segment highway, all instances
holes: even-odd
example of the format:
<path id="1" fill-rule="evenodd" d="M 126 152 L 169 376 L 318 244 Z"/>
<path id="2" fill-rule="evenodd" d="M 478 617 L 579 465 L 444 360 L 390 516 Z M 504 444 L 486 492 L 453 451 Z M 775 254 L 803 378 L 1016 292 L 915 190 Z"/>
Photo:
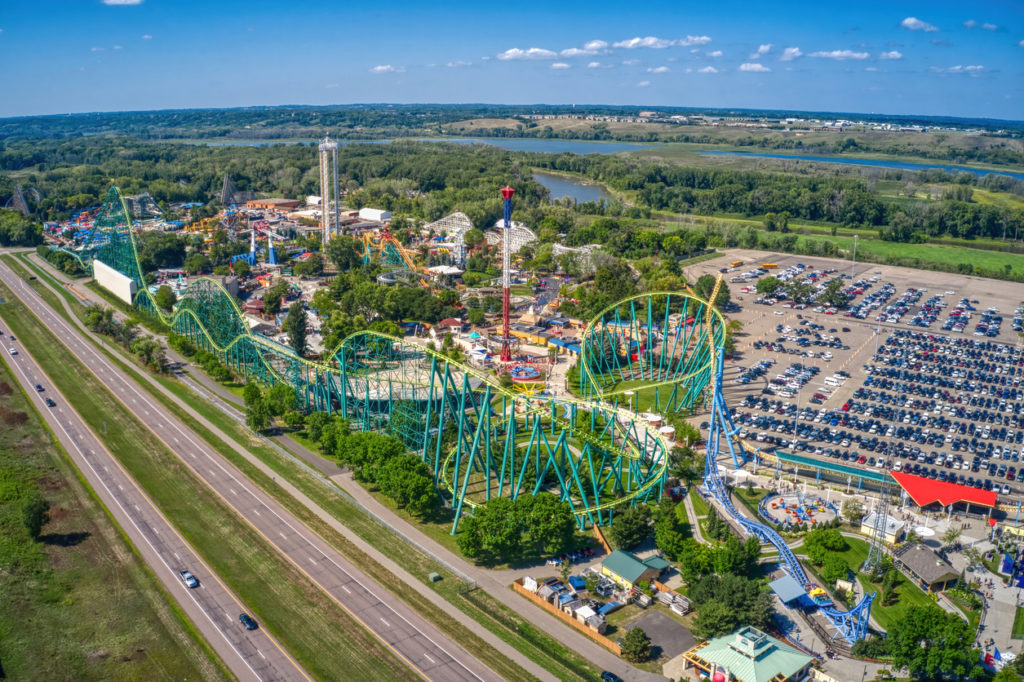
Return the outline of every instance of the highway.
<path id="1" fill-rule="evenodd" d="M 5 264 L 0 263 L 0 277 L 36 315 L 111 391 L 130 410 L 187 466 L 233 510 L 336 603 L 373 634 L 421 677 L 438 682 L 500 679 L 494 672 L 466 652 L 340 555 L 337 551 L 251 482 L 228 461 L 211 448 L 97 350 L 81 333 L 53 311 L 43 299 Z"/>
<path id="2" fill-rule="evenodd" d="M 160 580 L 236 676 L 242 680 L 310 680 L 301 668 L 264 629 L 246 630 L 239 621 L 239 615 L 247 610 L 242 603 L 198 556 L 109 452 L 51 383 L 27 350 L 5 330 L 2 347 L 15 376 L 72 459 Z M 199 581 L 199 587 L 188 589 L 179 576 L 179 570 L 189 570 Z M 46 404 L 47 398 L 56 403 L 52 407 Z M 35 391 L 35 385 L 43 387 L 43 391 Z"/>

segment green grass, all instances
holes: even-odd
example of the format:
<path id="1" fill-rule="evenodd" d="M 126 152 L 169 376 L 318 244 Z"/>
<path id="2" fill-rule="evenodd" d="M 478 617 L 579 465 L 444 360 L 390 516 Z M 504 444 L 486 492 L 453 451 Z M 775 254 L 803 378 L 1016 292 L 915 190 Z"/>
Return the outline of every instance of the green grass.
<path id="1" fill-rule="evenodd" d="M 0 567 L 0 659 L 5 677 L 20 680 L 42 680 L 229 679 L 233 676 L 194 628 L 140 557 L 61 447 L 18 385 L 7 365 L 0 359 L 0 469 L 3 482 L 0 497 Z M 51 521 L 44 527 L 40 542 L 31 541 L 21 524 L 18 489 L 39 488 L 51 506 Z M 116 595 L 118 609 L 110 608 L 111 595 Z"/>
<path id="2" fill-rule="evenodd" d="M 183 535 L 264 624 L 314 677 L 326 678 L 406 679 L 412 673 L 370 634 L 347 615 L 232 512 L 99 382 L 2 284 L 0 290 L 10 303 L 2 308 L 5 321 L 47 371 L 52 380 L 96 433 L 105 421 L 107 446 Z"/>
<path id="3" fill-rule="evenodd" d="M 390 532 L 382 532 L 382 526 L 317 479 L 306 469 L 285 458 L 220 410 L 212 408 L 186 386 L 166 376 L 151 376 L 181 400 L 203 414 L 205 419 L 298 488 L 314 502 L 433 590 L 506 642 L 561 679 L 591 679 L 598 670 L 545 633 L 523 619 L 482 590 L 466 591 L 464 583 L 452 573 Z M 143 379 L 139 384 L 162 401 L 180 418 L 259 485 L 306 522 L 315 521 L 313 527 L 343 554 L 373 574 L 376 579 L 467 649 L 507 679 L 524 679 L 525 671 L 426 601 L 415 591 L 296 502 L 250 463 Z M 127 366 L 122 356 L 112 356 L 108 348 L 102 350 L 124 370 L 143 373 L 132 358 Z M 427 578 L 432 571 L 444 576 L 440 582 L 432 582 Z M 71 304 L 78 302 L 70 293 L 57 289 Z M 451 543 L 447 529 L 440 529 L 440 533 Z M 316 449 L 316 444 L 307 441 L 309 447 Z"/>
<path id="4" fill-rule="evenodd" d="M 699 519 L 700 518 L 707 516 L 709 512 L 709 507 L 707 503 L 694 488 L 691 488 L 688 493 L 690 497 L 695 513 Z"/>
<path id="5" fill-rule="evenodd" d="M 1021 607 L 1017 607 L 1015 613 L 1011 634 L 1011 639 L 1024 639 L 1024 608 Z"/>

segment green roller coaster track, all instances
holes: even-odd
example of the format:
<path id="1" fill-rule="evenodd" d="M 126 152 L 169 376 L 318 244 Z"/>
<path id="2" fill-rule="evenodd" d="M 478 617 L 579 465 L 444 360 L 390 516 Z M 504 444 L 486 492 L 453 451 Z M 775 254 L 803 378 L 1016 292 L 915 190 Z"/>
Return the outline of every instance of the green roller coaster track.
<path id="1" fill-rule="evenodd" d="M 217 281 L 203 277 L 189 284 L 172 313 L 162 312 L 144 282 L 127 207 L 116 187 L 111 187 L 95 222 L 93 233 L 82 249 L 70 252 L 88 269 L 98 259 L 132 279 L 139 288 L 133 303 L 246 377 L 269 385 L 283 383 L 295 389 L 301 408 L 341 415 L 358 429 L 386 432 L 398 437 L 432 469 L 436 485 L 454 509 L 453 534 L 463 513 L 492 497 L 552 492 L 571 505 L 580 526 L 609 523 L 615 507 L 660 498 L 667 472 L 670 444 L 656 429 L 626 410 L 597 398 L 618 393 L 614 388 L 604 394 L 596 387 L 607 385 L 614 370 L 621 379 L 635 374 L 656 380 L 661 387 L 672 385 L 670 404 L 681 404 L 705 390 L 711 367 L 709 339 L 725 334 L 721 316 L 699 315 L 708 305 L 695 297 L 667 293 L 646 295 L 646 304 L 638 307 L 639 296 L 621 303 L 631 311 L 632 339 L 650 339 L 650 350 L 658 349 L 656 364 L 646 352 L 632 364 L 608 352 L 590 367 L 586 350 L 602 337 L 600 319 L 588 326 L 582 362 L 590 395 L 584 398 L 528 397 L 500 386 L 489 374 L 404 339 L 367 331 L 350 335 L 320 361 L 299 357 L 292 349 L 250 330 L 233 298 Z M 684 321 L 694 316 L 686 340 L 664 348 L 680 312 Z M 636 323 L 636 309 L 647 309 L 644 324 Z M 717 323 L 714 333 L 695 327 Z M 665 311 L 664 319 L 658 317 L 654 308 Z"/>

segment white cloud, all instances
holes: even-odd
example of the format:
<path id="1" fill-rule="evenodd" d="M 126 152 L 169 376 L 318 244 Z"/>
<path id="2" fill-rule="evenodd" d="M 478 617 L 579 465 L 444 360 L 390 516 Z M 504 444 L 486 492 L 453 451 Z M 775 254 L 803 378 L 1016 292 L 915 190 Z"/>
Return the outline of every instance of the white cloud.
<path id="1" fill-rule="evenodd" d="M 682 46 L 705 45 L 711 42 L 713 40 L 708 36 L 689 36 L 676 42 Z"/>
<path id="2" fill-rule="evenodd" d="M 785 48 L 781 57 L 780 58 L 781 61 L 791 61 L 804 55 L 799 47 L 789 47 Z"/>
<path id="3" fill-rule="evenodd" d="M 111 47 L 114 50 L 121 50 L 123 46 L 119 45 L 115 45 Z"/>
<path id="4" fill-rule="evenodd" d="M 661 66 L 653 68 L 647 68 L 647 72 L 655 74 L 661 74 L 670 72 L 669 67 L 665 66 Z"/>
<path id="5" fill-rule="evenodd" d="M 1018 44 L 1019 47 L 1024 47 L 1024 39 L 1022 39 Z"/>
<path id="6" fill-rule="evenodd" d="M 404 67 L 396 67 L 387 63 L 386 65 L 379 65 L 372 67 L 368 72 L 376 74 L 389 73 L 401 73 L 405 71 Z"/>
<path id="7" fill-rule="evenodd" d="M 587 50 L 598 51 L 607 49 L 609 44 L 605 41 L 601 40 L 591 40 L 584 44 L 584 49 Z"/>
<path id="8" fill-rule="evenodd" d="M 830 51 L 819 51 L 808 54 L 810 57 L 821 58 L 825 58 L 839 60 L 853 59 L 858 60 L 867 59 L 870 55 L 866 52 L 855 52 L 851 50 L 834 50 Z"/>
<path id="9" fill-rule="evenodd" d="M 637 83 L 637 87 L 647 87 L 650 85 L 650 81 L 642 81 Z"/>
<path id="10" fill-rule="evenodd" d="M 571 68 L 569 64 L 565 63 L 557 62 L 552 64 L 550 68 L 554 70 L 562 70 Z"/>
<path id="11" fill-rule="evenodd" d="M 90 51 L 95 52 L 100 52 L 105 51 L 105 47 L 99 47 L 95 46 L 90 48 Z"/>
<path id="12" fill-rule="evenodd" d="M 702 68 L 697 71 L 699 73 L 712 74 L 719 73 L 719 70 L 712 66 L 707 66 Z"/>
<path id="13" fill-rule="evenodd" d="M 758 59 L 769 52 L 772 48 L 772 44 L 761 44 L 756 52 L 750 54 L 748 58 L 751 59 Z"/>
<path id="14" fill-rule="evenodd" d="M 137 5 L 142 4 L 143 0 L 102 0 L 102 3 L 109 6 L 126 6 Z"/>
<path id="15" fill-rule="evenodd" d="M 597 54 L 597 51 L 588 50 L 580 48 L 568 48 L 560 51 L 559 55 L 563 57 L 590 56 Z"/>
<path id="16" fill-rule="evenodd" d="M 724 54 L 722 50 L 716 50 L 707 53 L 709 57 L 713 57 L 715 58 L 720 57 Z"/>
<path id="17" fill-rule="evenodd" d="M 513 60 L 555 59 L 558 55 L 553 51 L 541 48 L 532 47 L 525 50 L 518 48 L 512 48 L 498 55 L 497 58 L 504 61 Z"/>
<path id="18" fill-rule="evenodd" d="M 769 72 L 771 69 L 759 63 L 742 63 L 739 68 L 740 71 L 749 72 Z"/>
<path id="19" fill-rule="evenodd" d="M 141 37 L 141 39 L 146 40 L 150 40 L 152 39 L 152 35 L 148 34 L 143 34 Z"/>
<path id="20" fill-rule="evenodd" d="M 676 41 L 672 40 L 663 39 L 651 36 L 645 37 L 635 37 L 631 39 L 617 42 L 612 45 L 617 48 L 633 49 L 642 47 L 647 48 L 662 49 L 676 44 Z"/>
<path id="21" fill-rule="evenodd" d="M 471 66 L 473 62 L 465 61 L 451 61 L 445 65 L 450 68 L 465 67 Z"/>
<path id="22" fill-rule="evenodd" d="M 588 63 L 587 68 L 590 69 L 600 68 L 601 67 L 601 63 L 596 61 L 593 61 Z"/>
<path id="23" fill-rule="evenodd" d="M 865 71 L 872 72 L 877 72 L 879 68 L 871 66 L 873 67 L 867 67 L 866 66 Z"/>
<path id="24" fill-rule="evenodd" d="M 879 55 L 879 58 L 883 60 L 898 60 L 903 58 L 903 54 L 896 50 L 891 50 L 893 51 L 884 52 Z"/>
<path id="25" fill-rule="evenodd" d="M 626 66 L 633 66 L 637 65 L 641 62 L 638 60 L 632 59 L 634 60 L 625 60 L 621 63 Z"/>
<path id="26" fill-rule="evenodd" d="M 933 25 L 918 19 L 915 17 L 907 17 L 901 22 L 901 26 L 910 30 L 919 30 L 927 32 L 934 32 L 939 30 L 939 28 Z"/>
<path id="27" fill-rule="evenodd" d="M 970 19 L 964 22 L 963 21 L 963 26 L 967 28 L 974 28 L 977 24 L 976 20 Z"/>
<path id="28" fill-rule="evenodd" d="M 982 29 L 990 31 L 994 31 L 998 30 L 998 26 L 990 23 L 983 23 L 981 27 L 982 27 Z"/>
<path id="29" fill-rule="evenodd" d="M 937 67 L 933 66 L 929 70 L 935 73 L 966 74 L 976 76 L 986 68 L 981 65 L 957 65 L 946 68 Z"/>

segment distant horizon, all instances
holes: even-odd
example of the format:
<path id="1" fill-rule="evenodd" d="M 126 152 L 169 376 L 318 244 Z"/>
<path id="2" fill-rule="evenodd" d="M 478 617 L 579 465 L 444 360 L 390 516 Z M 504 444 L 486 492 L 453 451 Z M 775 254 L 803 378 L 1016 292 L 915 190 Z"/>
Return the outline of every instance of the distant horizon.
<path id="1" fill-rule="evenodd" d="M 512 103 L 473 101 L 459 102 L 426 101 L 418 102 L 396 102 L 361 102 L 314 104 L 291 103 L 279 104 L 255 104 L 228 106 L 205 106 L 140 109 L 71 111 L 0 116 L 0 121 L 57 117 L 172 113 L 198 111 L 255 111 L 263 109 L 333 109 L 387 107 L 443 107 L 546 108 L 612 109 L 661 110 L 683 110 L 699 112 L 771 113 L 804 115 L 825 118 L 838 116 L 863 118 L 942 119 L 962 121 L 981 121 L 1012 124 L 1024 124 L 1024 119 L 1012 119 L 996 117 L 915 113 L 817 110 L 747 106 L 717 106 L 587 103 Z"/>
<path id="2" fill-rule="evenodd" d="M 667 106 L 815 111 L 916 111 L 914 115 L 1013 120 L 1024 110 L 1024 3 L 1001 0 L 830 4 L 824 12 L 816 0 L 795 0 L 776 8 L 735 0 L 684 6 L 673 0 L 651 0 L 626 7 L 612 0 L 570 0 L 509 6 L 462 0 L 448 0 L 439 6 L 404 0 L 349 4 L 326 0 L 295 0 L 287 5 L 263 0 L 7 0 L 0 16 L 0 62 L 7 64 L 0 117 L 79 113 L 274 106 L 285 100 L 308 102 L 312 106 L 343 102 L 467 102 L 607 101 L 617 105 Z"/>

